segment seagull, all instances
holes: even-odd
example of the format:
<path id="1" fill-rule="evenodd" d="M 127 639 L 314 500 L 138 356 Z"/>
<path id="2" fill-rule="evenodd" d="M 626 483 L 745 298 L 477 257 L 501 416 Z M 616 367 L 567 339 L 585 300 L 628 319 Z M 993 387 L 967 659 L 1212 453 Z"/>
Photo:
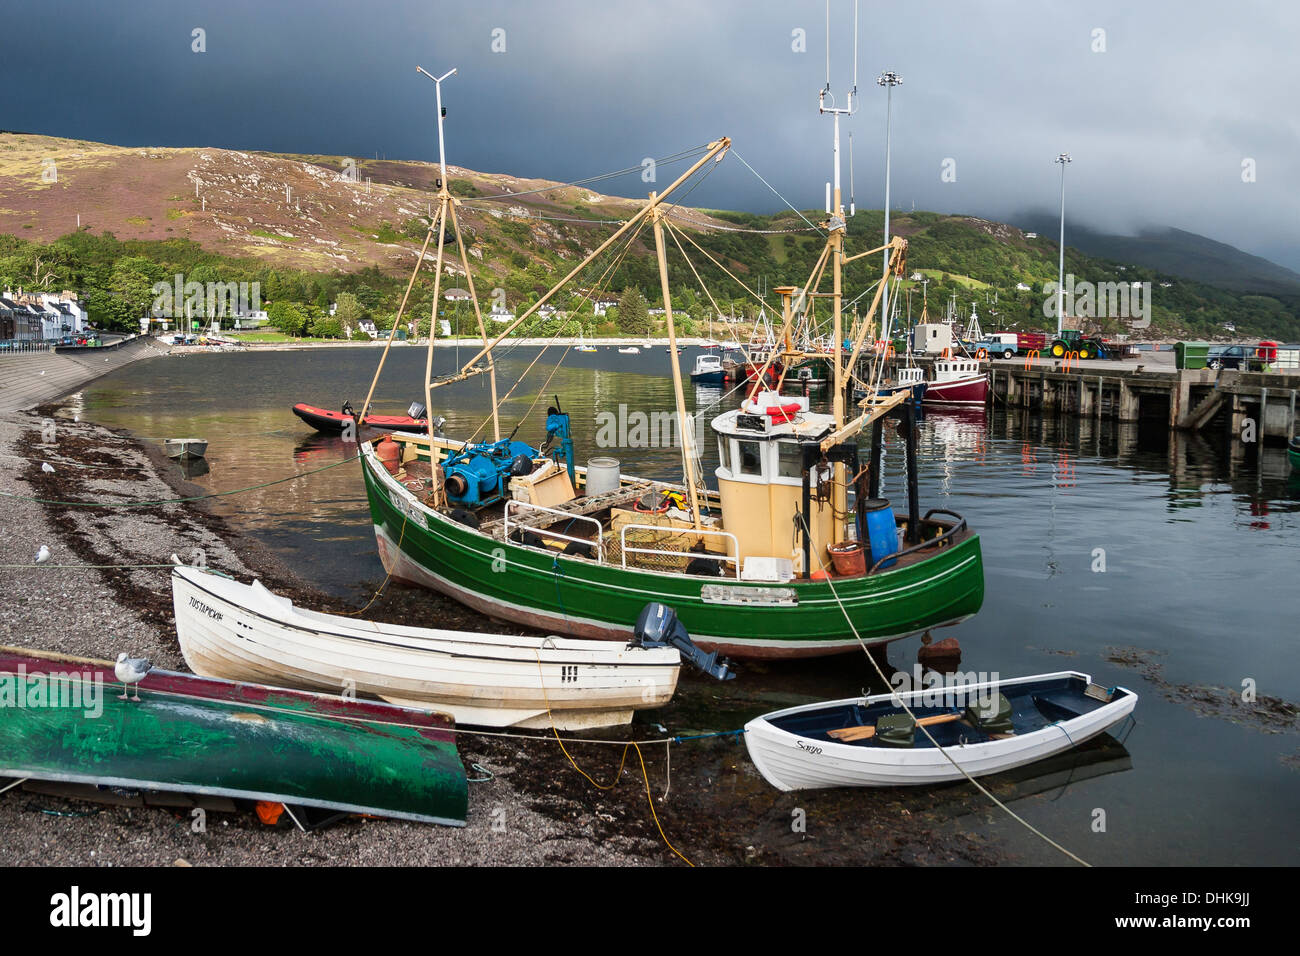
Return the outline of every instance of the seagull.
<path id="1" fill-rule="evenodd" d="M 113 672 L 117 678 L 124 686 L 124 693 L 118 699 L 128 699 L 126 691 L 126 685 L 136 684 L 135 696 L 131 699 L 138 702 L 140 699 L 138 695 L 138 684 L 152 668 L 152 663 L 146 658 L 130 658 L 123 652 L 118 655 Z"/>
<path id="2" fill-rule="evenodd" d="M 42 471 L 45 473 L 52 473 L 56 470 L 47 462 L 42 462 Z"/>
<path id="3" fill-rule="evenodd" d="M 51 556 L 49 549 L 46 545 L 42 545 L 39 549 L 35 557 L 35 563 L 40 564 L 49 560 Z"/>

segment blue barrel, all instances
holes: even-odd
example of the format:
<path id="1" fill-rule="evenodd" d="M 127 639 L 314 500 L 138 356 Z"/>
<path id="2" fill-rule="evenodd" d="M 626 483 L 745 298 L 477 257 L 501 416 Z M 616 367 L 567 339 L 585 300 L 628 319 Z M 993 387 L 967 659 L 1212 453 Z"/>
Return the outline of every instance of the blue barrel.
<path id="1" fill-rule="evenodd" d="M 873 498 L 863 501 L 861 510 L 864 517 L 871 556 L 871 565 L 898 551 L 898 542 L 897 527 L 893 510 L 888 499 Z M 884 570 L 894 565 L 896 561 L 891 559 L 880 567 Z"/>

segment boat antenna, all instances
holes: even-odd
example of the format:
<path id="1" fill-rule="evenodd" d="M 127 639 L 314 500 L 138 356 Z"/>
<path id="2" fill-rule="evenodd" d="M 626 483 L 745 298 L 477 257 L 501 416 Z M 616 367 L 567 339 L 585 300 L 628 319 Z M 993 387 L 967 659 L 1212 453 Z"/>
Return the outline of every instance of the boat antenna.
<path id="1" fill-rule="evenodd" d="M 849 156 L 850 178 L 850 190 L 849 215 L 852 218 L 855 214 L 854 165 L 853 155 L 853 135 L 851 130 L 849 133 Z"/>
<path id="2" fill-rule="evenodd" d="M 443 129 L 443 120 L 445 116 L 445 110 L 442 106 L 441 99 L 441 82 L 456 74 L 458 68 L 453 68 L 446 73 L 439 77 L 435 77 L 418 65 L 416 70 L 435 82 L 436 90 L 437 121 L 438 129 L 440 173 L 443 181 L 447 178 Z"/>

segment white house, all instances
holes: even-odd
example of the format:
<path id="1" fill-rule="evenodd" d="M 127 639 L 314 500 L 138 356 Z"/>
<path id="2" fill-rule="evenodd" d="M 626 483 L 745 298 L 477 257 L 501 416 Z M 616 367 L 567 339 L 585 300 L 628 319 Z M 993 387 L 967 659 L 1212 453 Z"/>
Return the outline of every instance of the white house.
<path id="1" fill-rule="evenodd" d="M 593 307 L 595 316 L 600 317 L 604 316 L 609 308 L 618 306 L 617 300 L 610 300 L 602 299 L 595 302 Z"/>
<path id="2" fill-rule="evenodd" d="M 447 289 L 443 294 L 446 301 L 457 302 L 469 301 L 471 297 L 468 291 L 460 288 Z"/>
<path id="3" fill-rule="evenodd" d="M 86 333 L 88 325 L 88 315 L 77 294 L 68 290 L 57 293 L 26 293 L 20 288 L 17 293 L 7 289 L 0 298 L 0 337 L 31 341 L 56 340 L 66 336 L 79 336 Z"/>
<path id="4" fill-rule="evenodd" d="M 1032 291 L 1030 285 L 1023 283 L 1017 283 L 1016 287 L 1015 287 L 1017 291 Z"/>

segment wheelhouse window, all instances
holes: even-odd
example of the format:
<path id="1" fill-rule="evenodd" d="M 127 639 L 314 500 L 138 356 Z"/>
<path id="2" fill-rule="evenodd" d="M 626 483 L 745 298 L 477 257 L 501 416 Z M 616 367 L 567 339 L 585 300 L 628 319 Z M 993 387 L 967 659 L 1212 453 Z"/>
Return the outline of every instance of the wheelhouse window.
<path id="1" fill-rule="evenodd" d="M 790 442 L 778 442 L 777 477 L 782 478 L 791 478 L 800 479 L 802 475 L 802 452 L 801 447 L 798 443 Z"/>
<path id="2" fill-rule="evenodd" d="M 762 477 L 763 473 L 762 460 L 763 443 L 754 441 L 737 441 L 737 466 L 736 471 L 739 475 Z"/>

